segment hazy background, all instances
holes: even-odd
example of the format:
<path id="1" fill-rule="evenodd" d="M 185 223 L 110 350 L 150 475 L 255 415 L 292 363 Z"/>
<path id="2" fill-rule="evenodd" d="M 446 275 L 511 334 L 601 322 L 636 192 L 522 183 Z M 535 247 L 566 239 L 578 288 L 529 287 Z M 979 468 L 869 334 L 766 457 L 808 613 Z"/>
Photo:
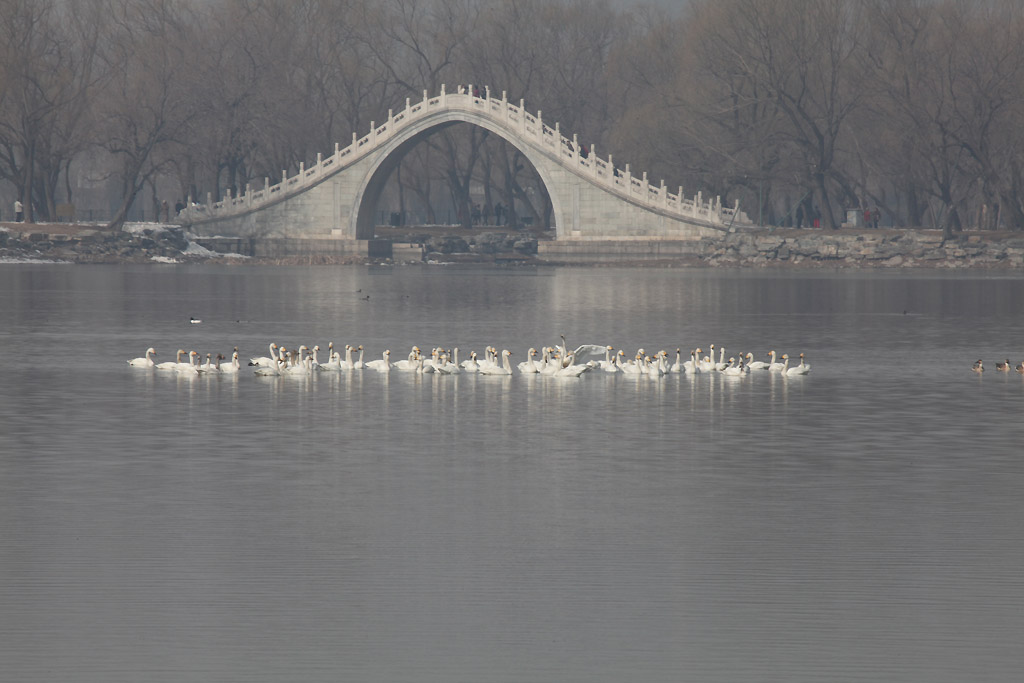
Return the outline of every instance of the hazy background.
<path id="1" fill-rule="evenodd" d="M 691 195 L 719 196 L 730 206 L 736 199 L 755 222 L 786 225 L 818 219 L 824 228 L 843 222 L 846 209 L 880 209 L 882 225 L 1021 229 L 1024 224 L 1024 43 L 1024 6 L 1011 0 L 728 0 L 648 3 L 625 0 L 102 0 L 0 0 L 0 218 L 9 219 L 15 196 L 25 200 L 27 219 L 53 220 L 60 214 L 109 221 L 157 217 L 153 207 L 191 197 L 203 201 L 271 183 L 364 134 L 410 101 L 469 84 L 527 107 L 615 164 Z M 378 209 L 412 223 L 468 222 L 473 204 L 492 216 L 496 203 L 513 207 L 512 222 L 548 223 L 551 203 L 533 168 L 512 145 L 480 129 L 463 124 L 437 134 L 412 151 L 394 175 Z"/>

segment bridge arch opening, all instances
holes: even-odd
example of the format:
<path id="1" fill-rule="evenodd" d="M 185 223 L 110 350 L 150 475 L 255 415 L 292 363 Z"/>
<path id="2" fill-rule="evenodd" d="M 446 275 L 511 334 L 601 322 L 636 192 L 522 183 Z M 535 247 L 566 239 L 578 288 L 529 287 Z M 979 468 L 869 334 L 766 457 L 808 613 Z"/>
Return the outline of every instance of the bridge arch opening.
<path id="1" fill-rule="evenodd" d="M 488 120 L 457 112 L 450 112 L 442 119 L 427 122 L 397 139 L 391 141 L 376 153 L 371 172 L 367 173 L 355 200 L 357 209 L 353 212 L 353 223 L 350 229 L 356 239 L 373 239 L 378 224 L 379 206 L 398 168 L 411 152 L 433 135 L 460 125 L 478 126 L 516 150 L 531 167 L 539 182 L 539 190 L 545 195 L 537 199 L 541 205 L 532 207 L 542 222 L 546 219 L 543 213 L 550 212 L 550 228 L 560 233 L 559 217 L 560 213 L 559 199 L 551 189 L 551 180 L 533 157 L 537 152 L 519 143 L 505 131 L 490 124 Z M 503 202 L 517 199 L 507 197 L 507 192 L 500 192 Z M 518 204 L 523 205 L 521 199 Z"/>

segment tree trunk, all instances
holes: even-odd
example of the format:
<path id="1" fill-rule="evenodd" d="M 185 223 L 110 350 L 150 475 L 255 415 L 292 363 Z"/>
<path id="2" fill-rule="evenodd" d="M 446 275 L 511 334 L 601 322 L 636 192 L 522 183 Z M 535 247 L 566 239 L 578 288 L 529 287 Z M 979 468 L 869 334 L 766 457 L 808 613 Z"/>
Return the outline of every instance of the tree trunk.
<path id="1" fill-rule="evenodd" d="M 962 224 L 954 201 L 953 201 L 949 187 L 942 188 L 942 200 L 947 210 L 947 214 L 946 219 L 943 224 L 943 240 L 949 240 L 962 231 Z"/>
<path id="2" fill-rule="evenodd" d="M 825 177 L 823 173 L 815 173 L 815 182 L 816 192 L 819 202 L 819 209 L 818 214 L 820 218 L 820 226 L 832 230 L 837 229 L 834 214 L 830 203 L 830 199 L 825 182 Z"/>
<path id="3" fill-rule="evenodd" d="M 71 184 L 70 167 L 72 163 L 70 159 L 64 165 L 63 173 L 65 182 L 66 199 L 66 203 L 73 204 L 73 189 Z"/>
<path id="4" fill-rule="evenodd" d="M 128 212 L 132 206 L 138 194 L 142 189 L 149 176 L 140 174 L 144 161 L 149 155 L 149 150 L 142 156 L 143 162 L 135 159 L 130 161 L 122 176 L 122 201 L 111 221 L 106 228 L 113 231 L 120 231 L 126 221 Z"/>
<path id="5" fill-rule="evenodd" d="M 25 167 L 23 185 L 21 189 L 23 200 L 23 218 L 25 223 L 35 223 L 33 192 L 34 162 L 35 154 L 35 146 L 34 142 L 29 147 L 29 152 Z"/>

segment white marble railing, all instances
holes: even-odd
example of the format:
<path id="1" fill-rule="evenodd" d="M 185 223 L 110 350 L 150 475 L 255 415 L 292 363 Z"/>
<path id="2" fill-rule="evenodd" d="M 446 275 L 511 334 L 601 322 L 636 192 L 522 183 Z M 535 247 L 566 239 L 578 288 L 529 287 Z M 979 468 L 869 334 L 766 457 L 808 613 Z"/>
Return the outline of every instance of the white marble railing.
<path id="1" fill-rule="evenodd" d="M 290 177 L 282 170 L 282 181 L 272 186 L 265 177 L 263 187 L 254 189 L 249 184 L 240 196 L 232 196 L 230 192 L 217 202 L 208 194 L 206 204 L 197 204 L 191 199 L 180 217 L 189 222 L 202 222 L 247 212 L 263 205 L 296 195 L 328 176 L 367 155 L 420 119 L 439 111 L 465 111 L 484 116 L 504 130 L 509 138 L 528 144 L 557 159 L 562 166 L 616 195 L 650 209 L 721 225 L 730 224 L 737 216 L 738 200 L 733 208 L 723 207 L 719 196 L 706 202 L 700 191 L 692 198 L 685 198 L 681 185 L 676 193 L 669 192 L 663 180 L 656 185 L 649 182 L 646 172 L 639 176 L 633 174 L 628 163 L 623 169 L 615 168 L 610 154 L 607 159 L 599 158 L 592 144 L 589 149 L 581 148 L 577 134 L 569 138 L 562 136 L 558 122 L 552 128 L 543 122 L 541 110 L 534 114 L 527 111 L 522 100 L 518 104 L 507 101 L 505 92 L 499 99 L 490 96 L 489 87 L 479 96 L 471 95 L 472 90 L 460 86 L 456 93 L 447 93 L 443 84 L 439 95 L 431 97 L 424 91 L 422 101 L 414 104 L 407 98 L 405 108 L 397 113 L 390 109 L 387 121 L 379 125 L 371 121 L 370 131 L 360 139 L 354 132 L 351 144 L 344 148 L 336 143 L 334 153 L 325 158 L 318 153 L 316 163 L 308 168 L 300 164 L 297 174 Z"/>

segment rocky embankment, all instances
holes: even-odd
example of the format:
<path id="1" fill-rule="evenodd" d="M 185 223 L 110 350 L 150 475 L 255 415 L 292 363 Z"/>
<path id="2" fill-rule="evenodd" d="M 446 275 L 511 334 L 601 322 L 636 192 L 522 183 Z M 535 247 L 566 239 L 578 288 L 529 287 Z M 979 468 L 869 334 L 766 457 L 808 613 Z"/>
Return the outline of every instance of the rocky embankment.
<path id="1" fill-rule="evenodd" d="M 882 268 L 1016 269 L 1024 267 L 1024 233 L 973 232 L 962 234 L 951 240 L 943 240 L 941 231 L 917 230 L 769 230 L 727 233 L 718 238 L 687 241 L 677 240 L 567 240 L 540 243 L 540 259 L 551 262 L 580 265 L 657 265 L 674 266 L 861 269 Z"/>
<path id="2" fill-rule="evenodd" d="M 453 234 L 438 228 L 428 232 L 377 235 L 392 240 L 394 263 L 517 263 L 593 265 L 666 265 L 720 267 L 875 268 L 1024 269 L 1024 233 L 966 232 L 951 240 L 943 240 L 941 232 L 924 230 L 786 230 L 731 233 L 720 238 L 695 241 L 634 240 L 630 241 L 551 241 L 552 234 L 481 232 Z M 154 224 L 129 224 L 124 231 L 112 232 L 91 226 L 54 224 L 29 226 L 9 223 L 0 227 L 0 262 L 53 261 L 80 263 L 115 263 L 252 262 L 272 264 L 336 264 L 377 262 L 381 260 L 316 253 L 290 257 L 250 259 L 237 254 L 219 253 L 201 246 L 179 227 Z"/>
<path id="3" fill-rule="evenodd" d="M 59 224 L 26 225 L 22 224 L 7 224 L 0 228 L 0 261 L 51 261 L 81 263 L 173 263 L 216 260 L 229 257 L 211 252 L 190 241 L 182 229 L 175 226 L 161 226 L 147 227 L 131 226 L 123 231 L 109 231 L 101 228 Z"/>
<path id="4" fill-rule="evenodd" d="M 536 255 L 538 250 L 538 240 L 531 235 L 524 235 L 495 232 L 484 232 L 472 236 L 446 235 L 424 235 L 417 239 L 410 239 L 411 243 L 422 244 L 423 258 L 428 261 L 484 261 L 521 259 L 526 260 Z"/>
<path id="5" fill-rule="evenodd" d="M 702 240 L 698 253 L 700 260 L 710 265 L 727 266 L 808 266 L 874 268 L 920 267 L 937 268 L 987 268 L 1011 269 L 1024 267 L 1024 235 L 1000 233 L 964 233 L 951 240 L 944 240 L 940 231 L 908 230 L 872 230 L 836 233 L 831 232 L 786 230 L 773 232 L 729 234 L 722 240 Z"/>
<path id="6" fill-rule="evenodd" d="M 367 263 L 381 260 L 326 253 L 304 253 L 295 256 L 250 258 L 244 255 L 209 250 L 200 243 L 216 248 L 209 239 L 193 238 L 180 227 L 160 224 L 128 224 L 124 230 L 115 232 L 93 226 L 60 224 L 9 224 L 0 225 L 0 262 L 54 261 L 76 263 L 182 263 L 189 262 L 258 263 L 276 265 L 306 265 Z M 386 236 L 395 240 L 395 262 L 502 263 L 533 260 L 537 252 L 537 238 L 529 234 L 488 232 L 460 235 L 435 231 L 416 234 Z"/>

